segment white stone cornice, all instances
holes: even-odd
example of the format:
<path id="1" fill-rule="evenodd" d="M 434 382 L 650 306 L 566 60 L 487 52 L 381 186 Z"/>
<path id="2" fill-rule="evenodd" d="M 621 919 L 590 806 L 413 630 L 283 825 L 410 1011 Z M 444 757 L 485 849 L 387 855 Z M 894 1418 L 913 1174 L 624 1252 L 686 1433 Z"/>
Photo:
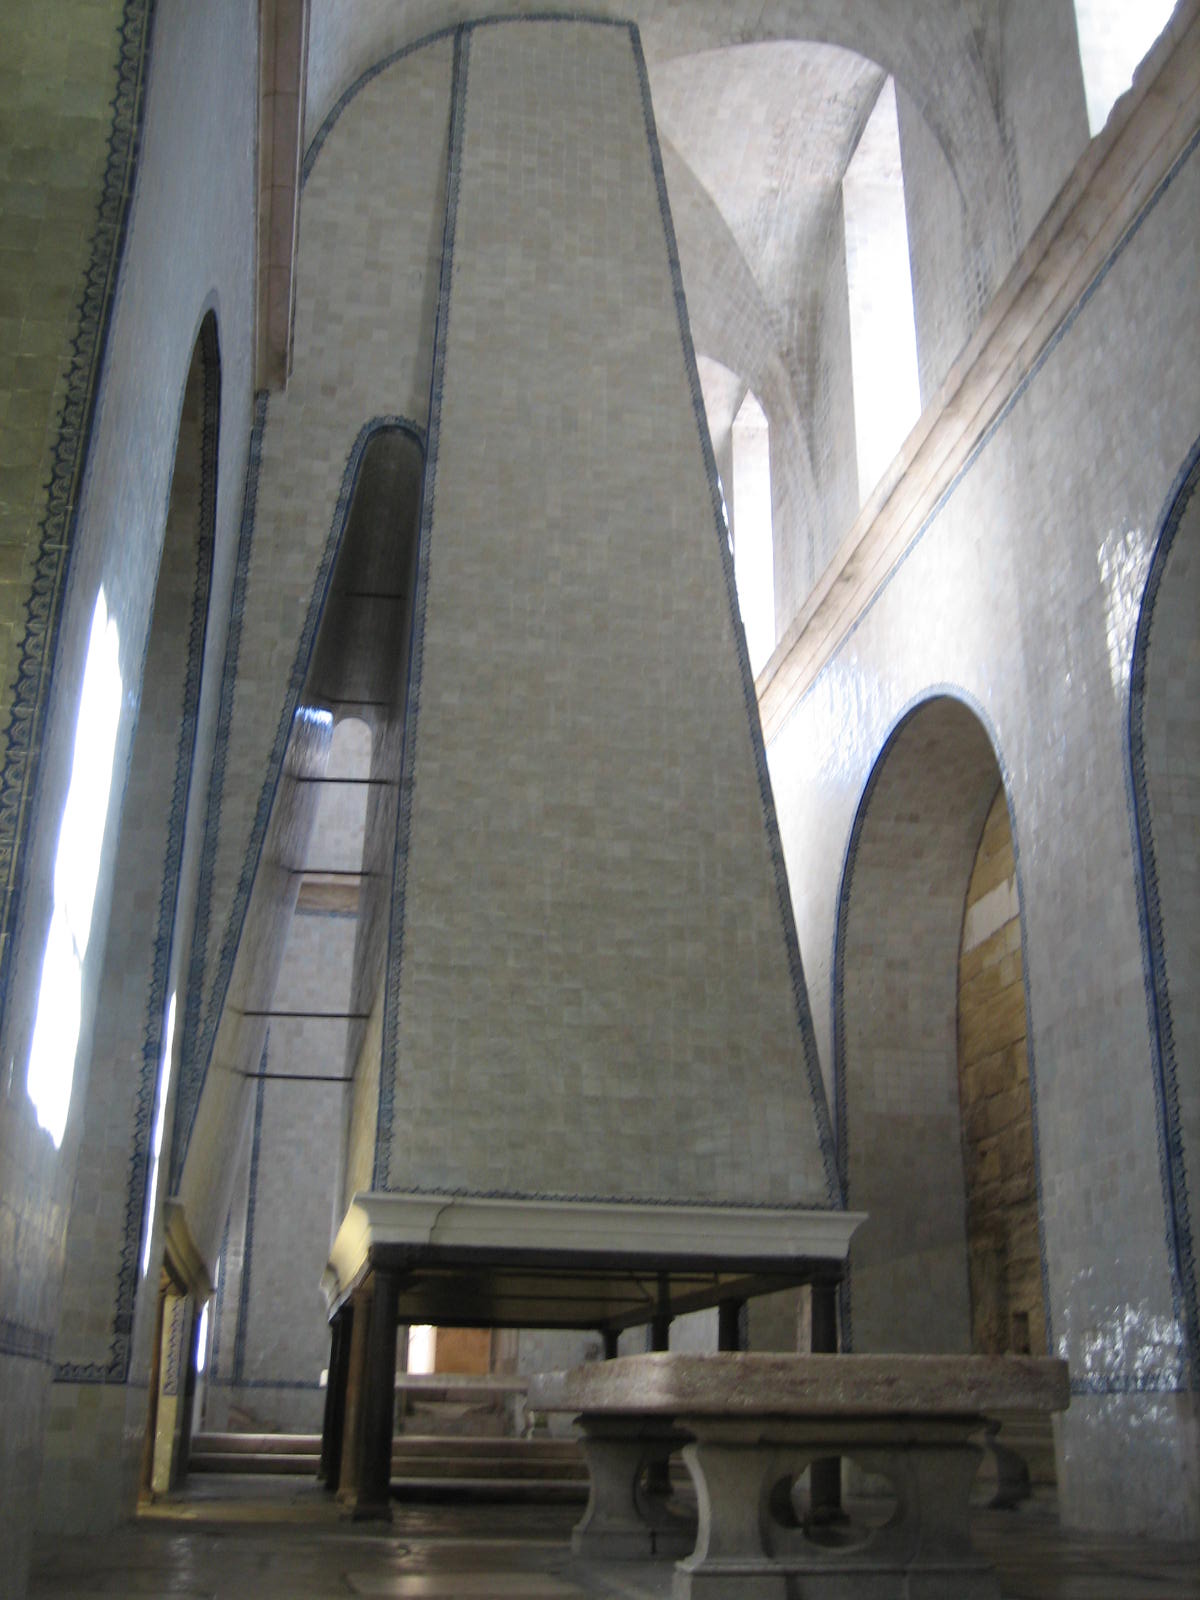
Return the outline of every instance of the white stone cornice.
<path id="1" fill-rule="evenodd" d="M 380 1193 L 357 1193 L 334 1240 L 322 1285 L 329 1306 L 336 1304 L 365 1272 L 371 1252 L 390 1247 L 526 1252 L 571 1255 L 579 1266 L 612 1258 L 645 1258 L 647 1265 L 663 1260 L 688 1259 L 789 1264 L 801 1259 L 845 1261 L 853 1232 L 865 1218 L 864 1212 L 558 1199 L 520 1199 Z"/>

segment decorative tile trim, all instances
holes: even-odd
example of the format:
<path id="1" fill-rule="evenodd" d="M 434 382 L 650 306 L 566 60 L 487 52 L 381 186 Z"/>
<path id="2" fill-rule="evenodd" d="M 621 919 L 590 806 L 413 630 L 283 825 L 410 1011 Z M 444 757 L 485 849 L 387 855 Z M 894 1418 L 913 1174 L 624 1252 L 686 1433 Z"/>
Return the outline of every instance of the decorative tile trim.
<path id="1" fill-rule="evenodd" d="M 1102 1396 L 1148 1394 L 1169 1394 L 1186 1392 L 1187 1385 L 1158 1373 L 1124 1375 L 1094 1376 L 1071 1379 L 1069 1385 L 1071 1396 Z"/>
<path id="2" fill-rule="evenodd" d="M 6 1011 L 13 953 L 25 892 L 27 840 L 37 808 L 38 781 L 57 657 L 63 604 L 76 533 L 81 485 L 89 450 L 118 279 L 125 249 L 143 126 L 155 0 L 126 0 L 122 17 L 110 129 L 96 221 L 76 318 L 43 515 L 38 528 L 38 544 L 0 765 L 0 1013 Z"/>
<path id="3" fill-rule="evenodd" d="M 0 1356 L 31 1360 L 47 1366 L 52 1364 L 54 1337 L 52 1333 L 31 1327 L 8 1317 L 0 1317 Z"/>
<path id="4" fill-rule="evenodd" d="M 189 1301 L 185 1296 L 169 1294 L 167 1298 L 167 1314 L 170 1319 L 168 1342 L 162 1380 L 162 1393 L 166 1396 L 177 1396 L 183 1392 L 186 1380 L 188 1331 L 192 1322 Z"/>
<path id="5" fill-rule="evenodd" d="M 797 712 L 800 706 L 808 700 L 941 515 L 978 462 L 979 458 L 1032 386 L 1066 336 L 1071 332 L 1115 265 L 1200 146 L 1200 128 L 1188 142 L 1093 277 L 978 440 L 906 546 L 831 651 L 824 664 L 788 712 L 781 727 Z"/>
<path id="6" fill-rule="evenodd" d="M 732 554 L 727 538 L 718 473 L 706 416 L 652 103 L 649 80 L 638 28 L 630 22 L 628 28 L 640 84 L 646 133 L 662 223 L 683 354 L 699 441 L 707 475 L 714 533 L 722 565 L 727 600 L 738 657 L 744 704 L 753 751 L 764 825 L 774 875 L 777 903 L 787 955 L 810 1099 L 818 1133 L 828 1201 L 836 1207 L 845 1207 L 845 1195 L 838 1168 L 832 1126 L 821 1072 L 778 823 L 754 685 L 738 601 Z"/>
<path id="7" fill-rule="evenodd" d="M 399 1031 L 399 1017 L 407 879 L 430 558 L 430 542 L 435 500 L 452 276 L 454 242 L 461 177 L 470 34 L 466 27 L 455 30 L 448 137 L 448 151 L 442 250 L 439 278 L 417 550 L 417 569 L 401 748 L 391 900 L 386 958 L 382 1041 L 372 1187 L 382 1191 L 389 1188 Z"/>
<path id="8" fill-rule="evenodd" d="M 169 1192 L 177 1192 L 206 1067 L 197 1055 L 204 996 L 204 982 L 211 918 L 213 883 L 220 830 L 220 819 L 253 538 L 263 439 L 268 413 L 268 392 L 257 393 L 248 450 L 242 509 L 227 632 L 214 748 L 210 772 L 183 1020 L 179 1084 L 174 1115 L 171 1148 Z"/>
<path id="9" fill-rule="evenodd" d="M 846 1051 L 844 991 L 846 939 L 851 895 L 858 851 L 876 787 L 897 741 L 917 713 L 941 697 L 956 700 L 974 714 L 988 738 L 1001 780 L 1011 831 L 1017 888 L 1026 1020 L 1026 1045 L 1030 1093 L 1039 1257 L 1047 1346 L 1053 1350 L 1052 1312 L 1045 1233 L 1037 1090 L 1037 1081 L 1026 911 L 1019 829 L 1013 802 L 1014 784 L 996 728 L 987 709 L 967 690 L 955 684 L 939 683 L 923 690 L 900 709 L 874 763 L 855 812 L 839 882 L 832 963 L 833 1076 L 837 1123 L 839 1175 L 843 1193 L 849 1202 L 849 1125 L 846 1080 Z M 843 1349 L 853 1351 L 852 1266 L 847 1268 L 839 1293 Z"/>
<path id="10" fill-rule="evenodd" d="M 424 449 L 425 433 L 419 424 L 396 413 L 373 418 L 360 428 L 345 467 L 324 550 L 318 566 L 308 611 L 301 631 L 239 879 L 222 942 L 210 1002 L 202 1024 L 198 1021 L 203 995 L 204 948 L 210 935 L 212 885 L 232 718 L 241 633 L 244 621 L 266 405 L 266 394 L 259 396 L 255 439 L 252 444 L 222 690 L 218 744 L 214 753 L 189 987 L 189 1008 L 196 996 L 191 1041 L 185 1036 L 185 1055 L 175 1122 L 172 1189 L 178 1188 L 229 987 L 297 708 L 300 702 L 366 447 L 378 432 L 395 430 L 407 433 Z"/>
<path id="11" fill-rule="evenodd" d="M 269 1044 L 269 1032 L 264 1044 L 259 1067 L 260 1076 L 255 1091 L 255 1103 L 243 1248 L 233 1360 L 233 1383 L 242 1384 L 245 1357 L 253 1251 L 253 1241 L 265 1091 L 265 1081 L 261 1075 L 267 1070 Z"/>
<path id="12" fill-rule="evenodd" d="M 1179 1102 L 1178 1073 L 1145 746 L 1145 720 L 1148 663 L 1156 602 L 1178 530 L 1200 484 L 1200 442 L 1198 438 L 1172 486 L 1147 577 L 1134 640 L 1128 706 L 1128 797 L 1157 1118 L 1159 1158 L 1175 1313 L 1183 1331 L 1187 1387 L 1200 1390 L 1200 1302 L 1190 1210 L 1190 1191 Z"/>
<path id="13" fill-rule="evenodd" d="M 215 529 L 220 401 L 220 358 L 216 315 L 210 311 L 203 318 L 196 342 L 201 359 L 203 384 L 201 425 L 200 488 L 194 556 L 196 570 L 187 642 L 182 707 L 167 824 L 167 843 L 161 882 L 127 1180 L 125 1208 L 108 1363 L 56 1363 L 54 1381 L 77 1383 L 123 1383 L 128 1381 L 140 1260 L 147 1223 L 145 1211 L 155 1093 L 161 1057 L 182 862 L 187 804 L 195 755 L 204 650 L 209 610 Z M 138 680 L 143 683 L 152 622 Z M 181 396 L 175 453 L 177 458 L 183 403 Z"/>

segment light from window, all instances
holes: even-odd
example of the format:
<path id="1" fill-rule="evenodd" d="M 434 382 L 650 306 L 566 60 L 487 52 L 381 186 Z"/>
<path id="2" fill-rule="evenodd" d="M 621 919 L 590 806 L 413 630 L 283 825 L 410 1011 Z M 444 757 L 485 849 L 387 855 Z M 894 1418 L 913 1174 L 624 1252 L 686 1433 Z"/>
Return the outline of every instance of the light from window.
<path id="1" fill-rule="evenodd" d="M 732 425 L 733 526 L 732 531 L 736 586 L 752 673 L 757 676 L 775 646 L 775 622 L 769 433 L 767 417 L 756 397 L 748 391 Z"/>
<path id="2" fill-rule="evenodd" d="M 1075 8 L 1077 31 L 1090 131 L 1093 137 L 1102 130 L 1117 100 L 1131 86 L 1134 73 L 1163 30 L 1174 9 L 1175 0 L 1076 0 Z"/>
<path id="3" fill-rule="evenodd" d="M 423 1375 L 433 1373 L 435 1366 L 436 1328 L 429 1325 L 414 1325 L 409 1328 L 407 1370 L 412 1375 Z"/>
<path id="4" fill-rule="evenodd" d="M 846 259 L 860 506 L 868 498 L 919 416 L 921 408 L 908 237 L 894 81 L 887 78 L 843 178 Z"/>
<path id="5" fill-rule="evenodd" d="M 40 1126 L 49 1133 L 56 1148 L 60 1148 L 69 1110 L 82 1013 L 82 971 L 88 945 L 110 795 L 123 688 L 119 664 L 119 636 L 115 621 L 108 616 L 102 588 L 94 609 L 77 719 L 70 781 L 60 827 L 53 874 L 53 906 L 45 950 L 27 1073 L 27 1090 Z"/>
<path id="6" fill-rule="evenodd" d="M 208 1346 L 209 1308 L 210 1302 L 206 1300 L 202 1308 L 200 1316 L 197 1337 L 196 1360 L 196 1371 L 198 1375 L 203 1373 L 206 1367 Z"/>
<path id="7" fill-rule="evenodd" d="M 176 1009 L 176 993 L 172 992 L 169 1002 L 164 1037 L 164 1043 L 157 1080 L 155 1117 L 153 1130 L 150 1173 L 144 1227 L 144 1237 L 140 1276 L 145 1277 L 149 1266 L 156 1198 L 172 1060 Z"/>

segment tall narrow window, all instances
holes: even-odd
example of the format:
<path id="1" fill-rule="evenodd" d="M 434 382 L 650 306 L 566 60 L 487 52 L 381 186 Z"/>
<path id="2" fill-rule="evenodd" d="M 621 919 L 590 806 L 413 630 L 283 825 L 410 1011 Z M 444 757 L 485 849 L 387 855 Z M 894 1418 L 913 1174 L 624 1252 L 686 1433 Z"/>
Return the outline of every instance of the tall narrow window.
<path id="1" fill-rule="evenodd" d="M 1103 128 L 1117 99 L 1130 87 L 1136 69 L 1159 36 L 1173 12 L 1176 0 L 1076 0 L 1075 13 L 1090 132 L 1094 136 Z"/>
<path id="2" fill-rule="evenodd" d="M 89 940 L 106 823 L 122 697 L 118 628 L 108 613 L 102 588 L 94 609 L 76 727 L 71 775 L 60 828 L 53 872 L 53 909 L 45 950 L 27 1074 L 27 1089 L 40 1124 L 61 1147 L 70 1101 L 82 1014 L 82 973 Z"/>
<path id="3" fill-rule="evenodd" d="M 732 425 L 733 509 L 732 535 L 736 584 L 752 673 L 758 674 L 775 645 L 772 518 L 769 435 L 767 417 L 754 394 L 748 391 Z"/>
<path id="4" fill-rule="evenodd" d="M 843 188 L 847 275 L 860 506 L 865 502 L 921 413 L 910 261 L 894 82 L 887 78 L 844 175 Z"/>

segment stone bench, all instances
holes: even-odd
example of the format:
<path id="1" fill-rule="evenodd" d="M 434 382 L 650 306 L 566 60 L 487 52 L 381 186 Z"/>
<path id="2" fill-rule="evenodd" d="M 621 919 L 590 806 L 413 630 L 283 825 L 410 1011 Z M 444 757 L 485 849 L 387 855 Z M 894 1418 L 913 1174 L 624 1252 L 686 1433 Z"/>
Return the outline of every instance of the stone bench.
<path id="1" fill-rule="evenodd" d="M 967 1502 L 982 1450 L 978 1440 L 989 1414 L 1016 1410 L 1048 1413 L 1068 1406 L 1066 1363 L 1018 1357 L 722 1354 L 705 1356 L 663 1353 L 623 1358 L 533 1378 L 528 1402 L 535 1411 L 572 1411 L 580 1421 L 591 1478 L 591 1499 L 572 1540 L 576 1553 L 610 1559 L 684 1553 L 692 1538 L 643 1487 L 643 1472 L 680 1447 L 697 1492 L 699 1522 L 691 1552 L 676 1563 L 673 1600 L 969 1600 L 998 1600 L 995 1574 L 971 1547 Z M 807 1534 L 794 1507 L 793 1486 L 812 1461 L 845 1456 L 892 1485 L 897 1505 L 889 1520 L 852 1543 L 822 1543 Z"/>

